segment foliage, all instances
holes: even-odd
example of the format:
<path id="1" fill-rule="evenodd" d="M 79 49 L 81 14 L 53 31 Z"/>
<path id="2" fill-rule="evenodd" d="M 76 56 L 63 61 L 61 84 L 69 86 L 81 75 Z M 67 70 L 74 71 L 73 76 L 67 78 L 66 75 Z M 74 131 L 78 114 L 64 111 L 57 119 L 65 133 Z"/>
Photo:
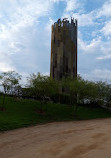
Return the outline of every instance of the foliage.
<path id="1" fill-rule="evenodd" d="M 32 91 L 33 96 L 40 98 L 40 96 L 43 100 L 47 97 L 51 97 L 49 98 L 53 97 L 56 93 L 58 93 L 59 88 L 58 84 L 59 83 L 48 76 L 44 76 L 39 73 L 37 75 L 35 74 L 30 75 L 28 78 L 28 83 L 27 87 L 31 89 L 29 90 Z"/>
<path id="2" fill-rule="evenodd" d="M 26 88 L 22 88 L 19 83 L 20 79 L 21 81 L 21 76 L 17 73 L 14 71 L 8 71 L 10 72 L 5 72 L 1 73 L 0 78 L 4 90 L 4 94 L 8 94 L 16 96 L 20 96 L 24 98 L 31 98 L 40 100 L 45 101 L 50 101 L 59 102 L 63 104 L 78 105 L 83 104 L 81 105 L 88 103 L 90 106 L 95 104 L 99 106 L 105 106 L 109 107 L 111 104 L 111 85 L 110 85 L 105 82 L 99 81 L 101 82 L 96 82 L 85 80 L 78 75 L 75 79 L 74 79 L 70 77 L 66 77 L 64 78 L 60 81 L 55 80 L 48 76 L 41 75 L 40 73 L 34 74 L 34 73 L 30 75 L 27 79 L 28 82 Z"/>
<path id="3" fill-rule="evenodd" d="M 4 91 L 4 93 L 11 94 L 13 94 L 14 88 L 17 86 L 19 86 L 19 80 L 21 80 L 21 77 L 17 72 L 13 71 L 7 71 L 9 72 L 5 72 L 1 73 L 0 78 L 1 81 L 2 79 L 2 84 Z"/>
<path id="4" fill-rule="evenodd" d="M 20 89 L 21 88 L 19 84 L 19 80 L 21 80 L 21 76 L 17 73 L 14 71 L 7 71 L 9 72 L 5 72 L 1 73 L 0 77 L 1 83 L 3 87 L 4 93 L 3 101 L 1 109 L 3 112 L 4 108 L 5 96 L 7 94 L 13 95 L 17 95 L 19 93 Z"/>
<path id="5" fill-rule="evenodd" d="M 94 82 L 82 79 L 79 75 L 74 79 L 70 77 L 64 78 L 60 81 L 56 81 L 47 76 L 44 76 L 39 73 L 37 75 L 35 74 L 30 75 L 30 76 L 28 79 L 30 90 L 33 91 L 33 95 L 36 96 L 43 98 L 48 97 L 54 101 L 55 102 L 60 102 L 60 103 L 73 105 L 76 104 L 76 105 L 80 104 L 84 104 L 87 102 L 91 103 L 89 104 L 104 105 L 105 103 L 108 105 L 110 105 L 111 99 L 111 86 L 109 85 L 105 82 Z"/>

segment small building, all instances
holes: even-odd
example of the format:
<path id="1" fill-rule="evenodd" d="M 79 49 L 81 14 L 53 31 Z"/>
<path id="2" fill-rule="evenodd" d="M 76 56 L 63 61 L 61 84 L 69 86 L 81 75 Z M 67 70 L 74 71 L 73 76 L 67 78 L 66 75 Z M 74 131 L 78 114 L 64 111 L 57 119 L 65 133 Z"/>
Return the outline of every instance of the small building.
<path id="1" fill-rule="evenodd" d="M 64 77 L 71 76 L 69 77 L 75 78 L 77 75 L 77 20 L 75 20 L 71 18 L 71 22 L 68 21 L 67 18 L 64 18 L 61 22 L 61 19 L 60 19 L 52 25 L 51 43 L 51 54 L 50 71 L 50 76 L 55 79 L 58 80 L 60 80 Z"/>

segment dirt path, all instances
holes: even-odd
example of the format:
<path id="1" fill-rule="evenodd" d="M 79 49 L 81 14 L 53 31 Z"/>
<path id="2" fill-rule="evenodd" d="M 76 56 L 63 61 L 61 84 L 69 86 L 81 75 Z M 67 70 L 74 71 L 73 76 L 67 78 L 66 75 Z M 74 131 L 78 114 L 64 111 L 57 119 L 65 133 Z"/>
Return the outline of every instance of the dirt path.
<path id="1" fill-rule="evenodd" d="M 111 158 L 111 119 L 102 119 L 102 120 L 80 121 L 57 123 L 51 123 L 49 124 L 32 127 L 1 133 L 0 134 L 0 158 Z"/>

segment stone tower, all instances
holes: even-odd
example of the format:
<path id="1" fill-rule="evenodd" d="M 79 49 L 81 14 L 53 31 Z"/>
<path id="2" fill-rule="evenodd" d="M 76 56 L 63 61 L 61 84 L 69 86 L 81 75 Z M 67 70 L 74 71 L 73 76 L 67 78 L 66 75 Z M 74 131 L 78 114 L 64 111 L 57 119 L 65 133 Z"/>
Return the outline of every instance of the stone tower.
<path id="1" fill-rule="evenodd" d="M 69 77 L 75 78 L 77 75 L 77 20 L 75 20 L 71 18 L 71 24 L 65 17 L 61 22 L 61 19 L 60 19 L 52 25 L 51 45 L 51 55 L 50 72 L 50 76 L 55 79 L 57 80 L 61 80 L 64 77 L 71 76 Z"/>

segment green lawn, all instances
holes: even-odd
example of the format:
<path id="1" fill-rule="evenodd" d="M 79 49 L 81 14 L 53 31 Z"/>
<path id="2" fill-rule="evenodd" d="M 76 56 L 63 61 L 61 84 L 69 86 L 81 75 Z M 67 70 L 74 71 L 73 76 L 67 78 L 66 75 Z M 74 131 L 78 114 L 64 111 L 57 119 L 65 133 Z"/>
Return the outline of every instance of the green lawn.
<path id="1" fill-rule="evenodd" d="M 43 104 L 43 108 L 45 113 L 42 115 L 36 111 L 41 107 L 41 103 L 39 101 L 29 100 L 15 99 L 10 97 L 6 97 L 5 105 L 5 109 L 7 109 L 3 112 L 0 112 L 0 131 L 3 131 L 17 128 L 24 127 L 32 125 L 36 125 L 38 124 L 56 121 L 61 121 L 80 120 L 91 119 L 100 118 L 104 118 L 111 117 L 111 112 L 107 110 L 98 108 L 95 108 L 79 107 L 77 113 L 77 117 L 74 117 L 74 107 L 73 107 L 66 105 L 50 103 L 51 104 Z M 0 96 L 0 106 L 2 103 L 2 96 Z M 46 108 L 47 106 L 47 110 Z"/>

